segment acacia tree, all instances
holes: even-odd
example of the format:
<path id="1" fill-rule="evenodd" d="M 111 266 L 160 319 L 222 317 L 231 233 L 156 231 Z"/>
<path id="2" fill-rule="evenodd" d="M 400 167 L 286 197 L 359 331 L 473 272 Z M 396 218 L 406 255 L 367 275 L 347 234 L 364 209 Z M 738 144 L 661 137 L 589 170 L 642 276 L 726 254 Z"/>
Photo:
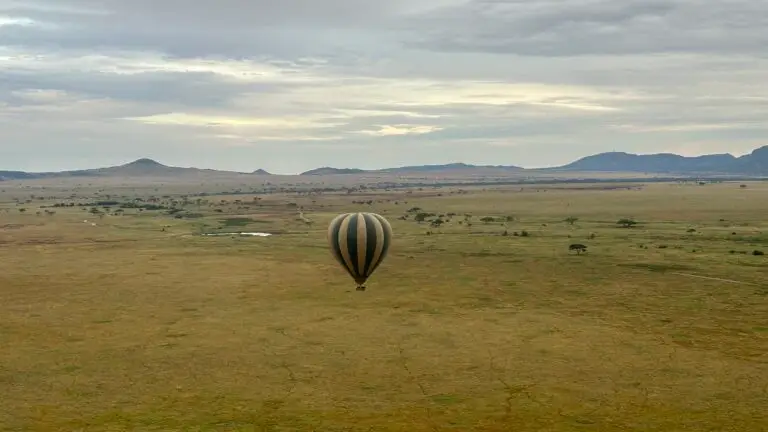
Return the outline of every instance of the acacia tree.
<path id="1" fill-rule="evenodd" d="M 578 218 L 573 216 L 570 216 L 566 218 L 565 217 L 564 222 L 565 222 L 571 225 L 572 225 L 579 220 Z"/>
<path id="2" fill-rule="evenodd" d="M 625 228 L 630 228 L 638 224 L 638 222 L 632 219 L 627 218 L 623 218 L 619 220 L 618 219 L 617 224 L 620 225 Z"/>
<path id="3" fill-rule="evenodd" d="M 582 244 L 572 244 L 568 247 L 570 251 L 576 251 L 577 255 L 583 252 L 586 252 L 587 248 L 587 246 Z"/>

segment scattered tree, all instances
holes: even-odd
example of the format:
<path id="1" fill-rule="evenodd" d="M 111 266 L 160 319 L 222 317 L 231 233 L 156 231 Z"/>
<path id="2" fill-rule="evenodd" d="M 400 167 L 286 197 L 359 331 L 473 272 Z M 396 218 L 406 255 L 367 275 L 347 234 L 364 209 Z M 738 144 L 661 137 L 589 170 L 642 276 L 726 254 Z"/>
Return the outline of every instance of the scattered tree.
<path id="1" fill-rule="evenodd" d="M 572 216 L 570 216 L 563 220 L 570 225 L 572 225 L 579 220 L 579 218 Z"/>
<path id="2" fill-rule="evenodd" d="M 617 221 L 617 224 L 620 225 L 625 228 L 630 228 L 635 225 L 637 225 L 638 222 L 632 219 L 626 218 L 624 218 Z"/>
<path id="3" fill-rule="evenodd" d="M 569 247 L 569 251 L 576 251 L 577 255 L 583 252 L 586 252 L 587 248 L 587 246 L 582 244 L 571 244 Z"/>
<path id="4" fill-rule="evenodd" d="M 430 215 L 431 214 L 422 212 L 415 215 L 414 220 L 419 223 L 420 223 L 426 220 L 426 218 L 430 216 Z"/>

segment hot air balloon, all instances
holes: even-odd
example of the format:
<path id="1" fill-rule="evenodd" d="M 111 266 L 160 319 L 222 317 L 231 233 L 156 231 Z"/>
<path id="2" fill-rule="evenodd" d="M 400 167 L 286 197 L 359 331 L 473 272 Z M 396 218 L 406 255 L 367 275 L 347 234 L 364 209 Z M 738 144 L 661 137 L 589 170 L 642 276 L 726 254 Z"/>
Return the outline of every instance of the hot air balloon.
<path id="1" fill-rule="evenodd" d="M 366 282 L 386 256 L 392 239 L 392 230 L 388 221 L 379 214 L 365 212 L 342 214 L 333 219 L 328 228 L 328 238 L 332 253 L 337 261 L 344 267 L 357 284 L 357 291 L 364 291 Z"/>

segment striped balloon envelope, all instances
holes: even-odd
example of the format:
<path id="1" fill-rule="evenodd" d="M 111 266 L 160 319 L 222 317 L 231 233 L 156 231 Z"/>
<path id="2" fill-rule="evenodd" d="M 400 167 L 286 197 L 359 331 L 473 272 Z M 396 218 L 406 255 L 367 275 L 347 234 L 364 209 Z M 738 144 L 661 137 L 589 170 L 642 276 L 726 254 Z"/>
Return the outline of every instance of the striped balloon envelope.
<path id="1" fill-rule="evenodd" d="M 357 291 L 365 291 L 364 284 L 386 257 L 392 238 L 392 230 L 388 221 L 380 215 L 374 213 L 358 212 L 338 215 L 331 222 L 328 229 L 328 238 L 332 253 L 336 259 L 349 274 L 357 284 Z"/>

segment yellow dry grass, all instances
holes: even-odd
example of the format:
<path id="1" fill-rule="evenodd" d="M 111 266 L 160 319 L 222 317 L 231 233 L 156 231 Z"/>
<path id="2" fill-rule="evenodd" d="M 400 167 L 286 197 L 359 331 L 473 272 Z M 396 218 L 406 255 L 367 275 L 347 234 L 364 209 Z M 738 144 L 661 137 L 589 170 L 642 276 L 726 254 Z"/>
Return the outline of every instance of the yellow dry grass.
<path id="1" fill-rule="evenodd" d="M 79 208 L 57 209 L 55 216 L 34 215 L 39 201 L 19 206 L 6 201 L 0 219 L 0 431 L 751 431 L 768 430 L 768 256 L 752 256 L 752 250 L 768 250 L 768 186 L 725 183 L 705 186 L 656 184 L 633 190 L 584 190 L 585 185 L 556 187 L 448 189 L 384 193 L 380 195 L 266 196 L 260 206 L 191 209 L 207 214 L 203 219 L 175 219 L 160 212 L 126 211 L 127 215 L 96 218 Z M 396 235 L 390 254 L 361 294 L 335 262 L 326 247 L 325 226 L 336 213 L 353 210 L 375 211 L 389 218 Z M 268 238 L 201 237 L 200 229 L 213 230 L 224 217 L 250 217 L 256 221 L 238 230 L 278 232 Z M 441 229 L 397 218 L 413 206 L 439 214 L 458 213 Z M 291 202 L 297 203 L 315 223 L 311 228 L 297 220 Z M 500 223 L 482 224 L 481 216 L 515 216 L 505 229 Z M 586 243 L 589 253 L 578 255 L 567 251 L 569 243 Z M 642 223 L 630 229 L 616 227 L 615 220 L 627 217 Z M 473 227 L 458 223 L 466 212 L 473 215 Z M 214 202 L 251 197 L 206 197 Z M 562 222 L 568 215 L 580 218 L 572 225 Z M 375 200 L 371 206 L 351 203 L 363 199 Z M 163 194 L 148 188 L 130 193 Z M 525 229 L 530 237 L 513 236 Z"/>

